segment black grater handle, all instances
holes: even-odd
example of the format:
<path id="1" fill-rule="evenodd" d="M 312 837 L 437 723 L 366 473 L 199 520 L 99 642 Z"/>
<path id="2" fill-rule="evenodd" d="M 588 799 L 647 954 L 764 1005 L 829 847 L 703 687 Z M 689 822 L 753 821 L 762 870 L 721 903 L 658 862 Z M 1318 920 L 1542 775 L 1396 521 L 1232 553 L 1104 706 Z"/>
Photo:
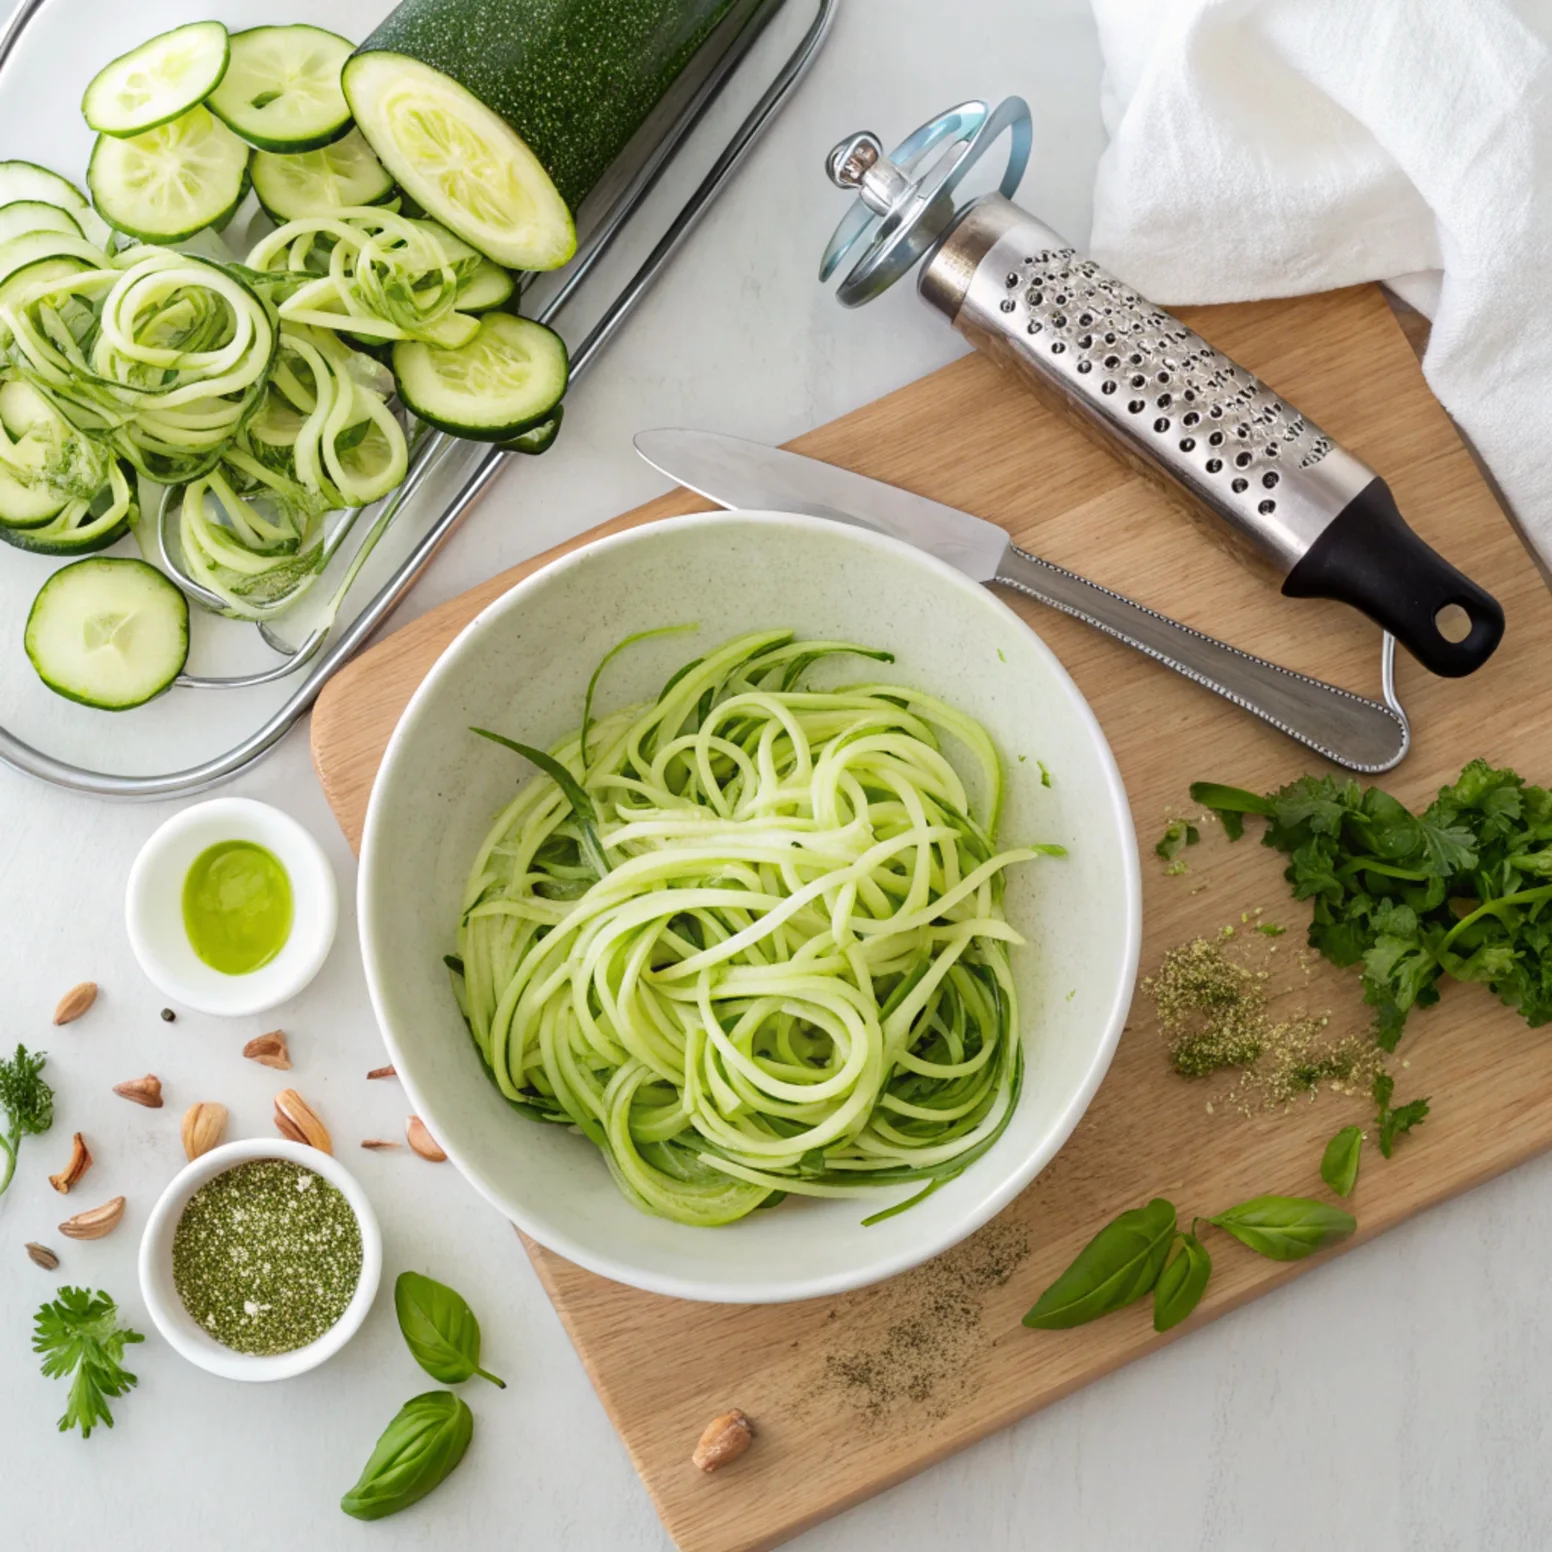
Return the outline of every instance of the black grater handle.
<path id="1" fill-rule="evenodd" d="M 1434 551 L 1406 524 L 1384 479 L 1375 477 L 1333 518 L 1287 575 L 1281 591 L 1287 596 L 1329 598 L 1355 606 L 1392 634 L 1430 671 L 1445 678 L 1473 674 L 1495 652 L 1504 632 L 1504 612 L 1496 599 Z M 1446 632 L 1452 615 L 1465 629 Z"/>

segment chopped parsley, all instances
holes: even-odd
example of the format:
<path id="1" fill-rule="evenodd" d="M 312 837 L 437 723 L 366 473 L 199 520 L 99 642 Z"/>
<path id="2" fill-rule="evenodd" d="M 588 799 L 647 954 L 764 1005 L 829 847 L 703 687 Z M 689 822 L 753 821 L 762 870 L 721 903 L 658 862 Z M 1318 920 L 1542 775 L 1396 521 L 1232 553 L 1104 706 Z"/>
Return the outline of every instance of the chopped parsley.
<path id="1" fill-rule="evenodd" d="M 1305 777 L 1267 796 L 1204 782 L 1191 787 L 1192 798 L 1219 814 L 1231 835 L 1245 813 L 1266 818 L 1265 842 L 1290 858 L 1285 874 L 1296 898 L 1312 902 L 1308 943 L 1337 966 L 1361 965 L 1365 999 L 1375 1010 L 1375 1036 L 1381 1048 L 1393 1052 L 1412 1008 L 1437 1002 L 1442 978 L 1482 982 L 1534 1027 L 1552 1021 L 1552 792 L 1479 759 L 1472 762 L 1419 815 L 1379 788 L 1329 776 Z M 1405 1105 L 1394 1113 L 1391 1141 L 1425 1114 Z"/>

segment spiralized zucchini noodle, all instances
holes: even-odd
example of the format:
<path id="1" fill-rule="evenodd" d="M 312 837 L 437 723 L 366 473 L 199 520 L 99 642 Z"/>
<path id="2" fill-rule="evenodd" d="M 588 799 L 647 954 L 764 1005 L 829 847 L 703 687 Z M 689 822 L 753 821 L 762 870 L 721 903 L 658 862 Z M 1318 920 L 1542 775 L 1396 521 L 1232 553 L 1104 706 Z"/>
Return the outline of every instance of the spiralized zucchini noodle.
<path id="1" fill-rule="evenodd" d="M 790 1194 L 847 1198 L 918 1182 L 922 1189 L 864 1222 L 907 1208 L 982 1156 L 1005 1130 L 1019 1097 L 1024 1065 L 1009 950 L 1022 941 L 1001 910 L 1007 869 L 1064 850 L 1049 844 L 997 849 L 1003 771 L 991 739 L 976 721 L 918 690 L 881 681 L 834 689 L 805 688 L 813 664 L 843 654 L 893 661 L 865 647 L 768 631 L 739 636 L 685 665 L 655 700 L 593 720 L 591 684 L 580 729 L 546 753 L 478 728 L 539 767 L 496 818 L 469 872 L 451 967 L 459 1006 L 498 1089 L 525 1117 L 577 1127 L 599 1148 L 621 1192 L 640 1209 L 691 1225 L 725 1225 Z M 951 749 L 969 762 L 980 797 L 978 817 Z"/>

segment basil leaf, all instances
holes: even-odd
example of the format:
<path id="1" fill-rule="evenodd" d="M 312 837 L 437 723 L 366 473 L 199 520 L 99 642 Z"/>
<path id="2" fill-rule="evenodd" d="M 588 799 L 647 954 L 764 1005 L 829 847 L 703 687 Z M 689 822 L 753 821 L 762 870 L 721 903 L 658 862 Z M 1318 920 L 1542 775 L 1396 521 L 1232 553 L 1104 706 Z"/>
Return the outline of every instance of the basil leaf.
<path id="1" fill-rule="evenodd" d="M 1208 1219 L 1261 1255 L 1283 1262 L 1301 1259 L 1348 1237 L 1356 1229 L 1356 1220 L 1348 1212 L 1313 1199 L 1269 1195 L 1255 1198 Z"/>
<path id="2" fill-rule="evenodd" d="M 1320 1174 L 1326 1185 L 1339 1196 L 1347 1197 L 1353 1189 L 1358 1175 L 1363 1133 L 1357 1125 L 1348 1125 L 1333 1136 L 1326 1146 L 1320 1166 Z"/>
<path id="3" fill-rule="evenodd" d="M 506 1383 L 479 1367 L 481 1336 L 478 1321 L 465 1300 L 453 1289 L 415 1272 L 403 1272 L 395 1282 L 394 1301 L 401 1331 L 413 1357 L 432 1377 L 446 1384 L 461 1383 L 477 1373 L 502 1389 Z"/>
<path id="4" fill-rule="evenodd" d="M 1176 1209 L 1170 1201 L 1156 1198 L 1145 1207 L 1123 1212 L 1095 1236 L 1022 1319 L 1025 1326 L 1036 1329 L 1068 1329 L 1122 1308 L 1147 1294 L 1157 1282 L 1176 1232 Z"/>
<path id="5" fill-rule="evenodd" d="M 462 1459 L 472 1437 L 473 1417 L 465 1402 L 448 1391 L 434 1391 L 417 1396 L 404 1405 L 381 1436 L 357 1482 L 341 1499 L 341 1510 L 360 1520 L 376 1520 L 397 1512 L 422 1499 L 450 1475 Z"/>
<path id="6" fill-rule="evenodd" d="M 1193 1233 L 1179 1235 L 1180 1249 L 1165 1265 L 1154 1288 L 1154 1329 L 1162 1334 L 1192 1314 L 1206 1289 L 1212 1269 L 1211 1255 Z"/>

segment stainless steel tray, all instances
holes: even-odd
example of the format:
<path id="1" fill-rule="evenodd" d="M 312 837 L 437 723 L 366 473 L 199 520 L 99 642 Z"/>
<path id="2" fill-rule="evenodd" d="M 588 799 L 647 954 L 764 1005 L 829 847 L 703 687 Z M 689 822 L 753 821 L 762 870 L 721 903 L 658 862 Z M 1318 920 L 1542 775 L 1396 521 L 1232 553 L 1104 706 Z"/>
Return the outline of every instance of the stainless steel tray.
<path id="1" fill-rule="evenodd" d="M 0 665 L 0 764 L 61 787 L 109 798 L 145 800 L 196 793 L 221 783 L 263 757 L 309 708 L 329 678 L 369 639 L 424 572 L 438 548 L 506 466 L 524 458 L 434 434 L 420 443 L 403 488 L 363 515 L 315 590 L 315 606 L 328 598 L 349 568 L 359 568 L 361 578 L 335 622 L 308 627 L 304 602 L 298 633 L 281 656 L 251 626 L 202 614 L 197 623 L 201 659 L 167 696 L 120 719 L 58 701 L 36 683 L 16 649 Z M 525 288 L 525 312 L 560 328 L 572 344 L 572 384 L 585 375 L 792 93 L 828 34 L 839 0 L 744 0 L 731 13 L 579 214 L 580 251 L 568 267 Z M 117 0 L 25 0 L 0 39 L 0 150 L 79 174 L 88 150 L 74 95 L 46 79 L 52 32 L 89 30 L 104 57 L 150 33 L 208 13 L 181 0 L 126 7 Z M 39 558 L 18 553 L 0 568 L 0 617 L 17 621 L 50 567 Z M 307 18 L 351 36 L 366 35 L 384 0 L 317 0 Z M 121 727 L 133 729 L 135 745 L 184 762 L 176 770 L 132 772 L 97 769 L 98 762 L 124 764 Z M 261 21 L 257 0 L 228 0 L 221 9 L 231 26 Z M 729 108 L 745 110 L 728 132 Z M 212 754 L 197 747 L 211 738 L 218 746 Z M 676 188 L 699 175 L 681 199 Z"/>

